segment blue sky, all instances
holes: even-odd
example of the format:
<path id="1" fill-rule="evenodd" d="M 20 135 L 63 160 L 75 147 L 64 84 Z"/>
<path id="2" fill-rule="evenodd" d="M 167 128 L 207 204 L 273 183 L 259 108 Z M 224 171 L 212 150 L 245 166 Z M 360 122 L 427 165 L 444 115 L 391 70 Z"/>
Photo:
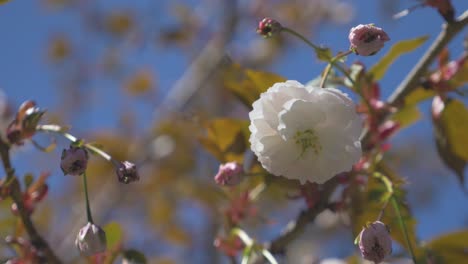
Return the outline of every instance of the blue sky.
<path id="1" fill-rule="evenodd" d="M 86 36 L 80 35 L 81 30 L 77 15 L 71 11 L 57 12 L 46 11 L 40 1 L 26 1 L 14 0 L 0 7 L 0 87 L 14 104 L 19 105 L 22 101 L 32 98 L 51 112 L 60 108 L 57 83 L 57 74 L 52 65 L 47 62 L 46 50 L 51 36 L 58 32 L 65 31 L 71 32 L 81 45 L 86 45 Z M 382 94 L 386 98 L 405 76 L 440 31 L 442 19 L 434 10 L 427 8 L 416 10 L 413 14 L 396 21 L 392 20 L 381 8 L 384 1 L 364 0 L 348 1 L 355 6 L 355 17 L 351 23 L 343 25 L 327 24 L 320 27 L 313 41 L 330 47 L 334 52 L 348 49 L 349 45 L 347 39 L 349 28 L 357 24 L 372 23 L 384 28 L 392 39 L 378 55 L 367 57 L 349 56 L 348 62 L 359 60 L 371 67 L 389 48 L 395 42 L 424 35 L 430 36 L 429 41 L 416 51 L 400 58 L 390 70 L 381 82 Z M 433 173 L 440 173 L 445 175 L 428 175 L 428 177 L 444 177 L 443 189 L 435 190 L 436 200 L 429 206 L 415 212 L 419 220 L 418 235 L 425 240 L 446 231 L 468 226 L 468 208 L 463 206 L 466 202 L 466 197 L 460 189 L 454 175 L 445 168 Z M 118 126 L 115 111 L 122 111 L 116 108 L 125 100 L 125 94 L 115 92 L 117 82 L 90 83 L 90 95 L 86 108 L 71 122 L 79 132 L 96 129 L 114 129 Z M 139 51 L 132 55 L 131 64 L 135 66 L 145 65 L 159 74 L 159 86 L 162 91 L 173 85 L 187 67 L 188 61 L 175 49 L 155 49 L 149 45 L 143 45 Z M 304 44 L 298 41 L 269 69 L 289 79 L 295 79 L 304 83 L 318 76 L 325 65 L 309 58 L 312 51 Z M 415 127 L 405 130 L 396 138 L 395 142 L 421 134 L 424 142 L 431 145 L 432 131 L 429 116 L 429 106 L 426 102 L 421 107 L 424 117 Z M 462 40 L 468 33 L 465 29 L 449 46 L 453 57 L 457 57 L 462 51 Z M 137 105 L 131 104 L 127 107 L 135 107 L 142 120 L 151 118 L 153 106 L 149 104 Z M 102 1 L 102 5 L 142 6 L 150 1 L 139 1 L 122 0 L 118 1 Z M 458 15 L 468 8 L 468 0 L 453 0 Z M 400 9 L 413 5 L 416 1 L 400 1 Z M 166 6 L 169 1 L 157 1 L 154 8 Z M 148 16 L 156 21 L 163 18 Z M 21 164 L 27 172 L 28 164 Z M 251 30 L 255 26 L 251 26 L 242 30 Z"/>

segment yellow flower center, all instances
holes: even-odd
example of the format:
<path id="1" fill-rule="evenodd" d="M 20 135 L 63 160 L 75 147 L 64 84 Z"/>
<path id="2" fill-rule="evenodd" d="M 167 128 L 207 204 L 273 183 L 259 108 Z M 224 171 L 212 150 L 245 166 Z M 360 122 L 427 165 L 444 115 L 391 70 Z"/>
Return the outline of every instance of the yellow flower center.
<path id="1" fill-rule="evenodd" d="M 301 148 L 301 152 L 300 157 L 304 157 L 303 156 L 310 148 L 317 155 L 319 154 L 322 149 L 322 147 L 319 141 L 319 139 L 314 130 L 310 129 L 306 129 L 308 130 L 301 131 L 297 131 L 295 135 L 294 136 L 295 143 Z"/>

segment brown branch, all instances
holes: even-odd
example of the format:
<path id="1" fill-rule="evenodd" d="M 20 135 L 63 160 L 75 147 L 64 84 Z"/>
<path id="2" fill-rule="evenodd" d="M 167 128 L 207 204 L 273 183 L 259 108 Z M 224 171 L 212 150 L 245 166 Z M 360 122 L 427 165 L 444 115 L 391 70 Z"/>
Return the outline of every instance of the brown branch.
<path id="1" fill-rule="evenodd" d="M 404 104 L 404 98 L 420 85 L 420 81 L 430 66 L 444 48 L 464 27 L 468 25 L 468 9 L 454 22 L 444 24 L 442 30 L 432 44 L 406 77 L 389 97 L 388 102 L 391 105 L 398 107 Z M 370 135 L 368 130 L 366 130 L 363 135 L 363 148 L 366 149 L 367 143 Z M 387 119 L 390 116 L 388 115 L 381 118 L 381 123 Z"/>
<path id="2" fill-rule="evenodd" d="M 393 104 L 397 104 L 403 100 L 405 96 L 418 87 L 421 78 L 425 74 L 429 67 L 436 58 L 448 43 L 468 24 L 468 9 L 455 22 L 448 24 L 444 24 L 442 30 L 438 36 L 433 43 L 419 61 L 413 68 L 407 76 L 401 83 L 389 98 L 389 103 Z"/>
<path id="3" fill-rule="evenodd" d="M 40 263 L 46 263 L 57 264 L 61 262 L 54 253 L 46 242 L 37 231 L 31 219 L 29 214 L 24 206 L 23 197 L 18 180 L 14 174 L 14 170 L 11 164 L 10 155 L 10 145 L 0 138 L 0 154 L 4 169 L 7 175 L 7 178 L 5 182 L 9 185 L 10 196 L 17 206 L 19 216 L 28 235 L 31 243 L 34 247 L 39 253 Z"/>
<path id="4" fill-rule="evenodd" d="M 418 87 L 419 81 L 437 56 L 443 49 L 468 23 L 468 11 L 466 11 L 454 22 L 449 24 L 445 24 L 442 31 L 417 64 L 413 68 L 406 78 L 401 83 L 388 100 L 389 103 L 395 105 L 402 103 L 405 96 Z M 288 228 L 268 245 L 270 252 L 274 254 L 281 254 L 287 245 L 299 235 L 303 232 L 308 223 L 313 222 L 316 216 L 328 207 L 328 200 L 337 185 L 337 182 L 332 180 L 326 183 L 322 192 L 321 193 L 321 199 L 315 207 L 301 212 L 295 221 L 288 225 Z M 368 138 L 369 134 L 366 130 L 364 138 Z"/>
<path id="5" fill-rule="evenodd" d="M 299 235 L 303 233 L 304 230 L 309 223 L 313 222 L 317 215 L 329 207 L 329 199 L 335 188 L 338 184 L 338 181 L 336 179 L 332 179 L 323 185 L 323 188 L 320 192 L 320 199 L 316 205 L 312 208 L 305 210 L 300 213 L 295 221 L 290 223 L 280 236 L 273 240 L 267 247 L 269 251 L 273 254 L 282 254 L 285 247 Z"/>

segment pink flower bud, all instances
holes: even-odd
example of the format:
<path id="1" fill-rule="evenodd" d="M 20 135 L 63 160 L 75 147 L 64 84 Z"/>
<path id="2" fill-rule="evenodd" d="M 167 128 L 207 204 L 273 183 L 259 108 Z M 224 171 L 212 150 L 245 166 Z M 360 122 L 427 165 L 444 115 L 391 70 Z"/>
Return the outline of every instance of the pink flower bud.
<path id="1" fill-rule="evenodd" d="M 361 24 L 350 29 L 349 37 L 350 45 L 351 43 L 350 49 L 357 54 L 363 56 L 368 56 L 373 55 L 379 51 L 383 47 L 385 42 L 390 40 L 389 36 L 380 28 L 376 27 L 372 24 L 363 25 Z"/>
<path id="2" fill-rule="evenodd" d="M 385 224 L 379 221 L 370 224 L 362 230 L 359 236 L 359 247 L 362 255 L 364 259 L 378 263 L 382 262 L 382 260 L 392 252 L 392 243 L 388 228 Z"/>
<path id="3" fill-rule="evenodd" d="M 383 124 L 379 126 L 378 131 L 378 136 L 381 141 L 385 140 L 395 133 L 400 128 L 400 124 L 392 120 L 388 120 L 383 123 Z"/>
<path id="4" fill-rule="evenodd" d="M 282 25 L 277 21 L 273 19 L 269 18 L 263 18 L 259 23 L 256 32 L 260 35 L 267 38 L 272 36 L 278 33 L 282 30 Z"/>
<path id="5" fill-rule="evenodd" d="M 86 171 L 88 160 L 88 154 L 85 148 L 81 147 L 70 146 L 70 148 L 62 151 L 61 161 L 60 166 L 64 174 L 67 175 L 78 176 L 82 174 Z"/>
<path id="6" fill-rule="evenodd" d="M 433 98 L 431 112 L 432 112 L 432 116 L 433 120 L 438 121 L 440 117 L 440 116 L 443 111 L 445 107 L 445 103 L 441 96 L 437 95 Z"/>
<path id="7" fill-rule="evenodd" d="M 219 166 L 219 170 L 217 174 L 216 174 L 214 178 L 216 183 L 220 185 L 234 186 L 240 183 L 241 179 L 242 181 L 243 170 L 242 166 L 239 163 L 235 162 L 227 162 L 229 163 L 222 164 Z"/>
<path id="8" fill-rule="evenodd" d="M 107 244 L 106 241 L 106 236 L 104 230 L 90 222 L 89 222 L 82 228 L 81 228 L 79 232 L 75 241 L 75 244 L 81 253 L 86 256 L 91 256 L 100 253 L 105 252 Z"/>
<path id="9" fill-rule="evenodd" d="M 125 161 L 120 163 L 116 171 L 116 173 L 120 182 L 127 184 L 134 181 L 138 181 L 139 180 L 139 176 L 136 167 L 136 165 L 128 161 Z"/>

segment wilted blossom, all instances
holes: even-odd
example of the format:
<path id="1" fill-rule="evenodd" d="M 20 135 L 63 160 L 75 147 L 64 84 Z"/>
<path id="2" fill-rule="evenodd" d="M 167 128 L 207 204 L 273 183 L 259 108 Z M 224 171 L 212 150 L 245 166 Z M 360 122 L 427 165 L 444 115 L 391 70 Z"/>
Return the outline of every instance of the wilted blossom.
<path id="1" fill-rule="evenodd" d="M 7 128 L 7 137 L 10 143 L 15 144 L 21 145 L 25 139 L 28 139 L 32 137 L 36 131 L 38 123 L 45 112 L 36 106 L 35 101 L 25 101 L 19 108 L 15 118 L 9 125 Z"/>
<path id="2" fill-rule="evenodd" d="M 382 262 L 385 257 L 391 254 L 392 250 L 392 243 L 388 228 L 385 224 L 379 221 L 376 221 L 363 228 L 359 236 L 359 247 L 362 255 L 364 259 L 372 261 L 376 263 Z"/>
<path id="3" fill-rule="evenodd" d="M 117 169 L 116 171 L 118 178 L 119 181 L 123 183 L 127 184 L 134 181 L 138 181 L 139 179 L 138 171 L 137 170 L 136 165 L 128 161 L 124 161 L 119 164 Z"/>
<path id="4" fill-rule="evenodd" d="M 253 110 L 249 113 L 251 134 L 250 138 L 251 148 L 264 168 L 272 174 L 298 180 L 303 184 L 307 182 L 323 183 L 339 173 L 351 170 L 352 166 L 359 161 L 362 153 L 359 137 L 363 128 L 362 120 L 355 110 L 355 104 L 347 95 L 336 89 L 305 86 L 296 81 L 289 81 L 282 83 L 277 83 L 264 92 L 257 101 L 253 102 Z"/>
<path id="5" fill-rule="evenodd" d="M 63 173 L 66 175 L 78 176 L 82 174 L 86 171 L 89 156 L 86 149 L 82 147 L 70 146 L 70 148 L 62 150 L 61 161 L 60 166 Z"/>
<path id="6" fill-rule="evenodd" d="M 269 18 L 263 18 L 259 23 L 256 32 L 264 37 L 271 37 L 276 34 L 280 32 L 282 29 L 282 25 L 277 21 L 273 19 Z"/>
<path id="7" fill-rule="evenodd" d="M 98 226 L 90 222 L 89 222 L 82 228 L 81 228 L 79 232 L 75 241 L 75 244 L 81 253 L 86 256 L 91 256 L 95 254 L 105 252 L 107 244 L 106 239 L 105 231 Z"/>
<path id="8" fill-rule="evenodd" d="M 349 33 L 350 49 L 357 54 L 363 56 L 368 56 L 373 55 L 379 51 L 383 47 L 385 42 L 390 40 L 390 39 L 386 32 L 380 28 L 376 27 L 372 24 L 367 24 L 365 25 L 361 24 L 352 28 Z"/>
<path id="9" fill-rule="evenodd" d="M 34 211 L 36 206 L 40 202 L 45 198 L 48 193 L 49 188 L 45 180 L 51 175 L 46 172 L 42 172 L 39 176 L 35 182 L 31 183 L 27 189 L 22 192 L 22 203 L 24 211 L 29 215 Z M 11 204 L 11 210 L 14 215 L 19 215 L 18 205 L 16 202 Z M 6 187 L 6 190 L 0 190 L 6 192 L 1 195 L 10 194 L 10 189 L 7 185 L 2 187 Z"/>
<path id="10" fill-rule="evenodd" d="M 227 162 L 229 163 L 221 164 L 219 167 L 218 173 L 216 174 L 214 178 L 216 183 L 220 185 L 224 185 L 233 186 L 239 184 L 242 179 L 242 176 L 244 172 L 243 169 L 242 165 L 236 162 Z"/>

